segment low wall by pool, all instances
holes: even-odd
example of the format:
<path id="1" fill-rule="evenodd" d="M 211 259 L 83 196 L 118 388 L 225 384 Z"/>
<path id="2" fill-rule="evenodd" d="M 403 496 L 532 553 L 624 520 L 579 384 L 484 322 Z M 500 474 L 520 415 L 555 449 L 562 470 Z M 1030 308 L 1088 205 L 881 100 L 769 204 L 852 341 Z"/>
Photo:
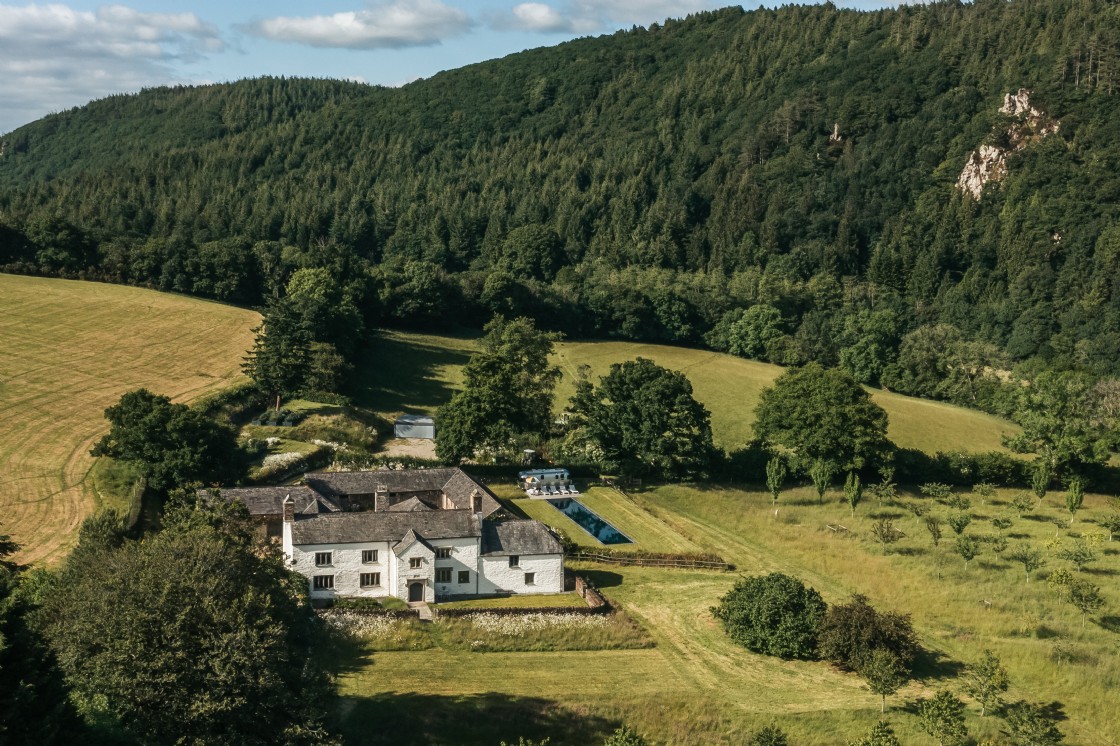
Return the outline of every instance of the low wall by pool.
<path id="1" fill-rule="evenodd" d="M 546 501 L 576 523 L 594 538 L 604 544 L 626 544 L 633 543 L 632 540 L 577 500 L 571 498 L 547 499 Z"/>

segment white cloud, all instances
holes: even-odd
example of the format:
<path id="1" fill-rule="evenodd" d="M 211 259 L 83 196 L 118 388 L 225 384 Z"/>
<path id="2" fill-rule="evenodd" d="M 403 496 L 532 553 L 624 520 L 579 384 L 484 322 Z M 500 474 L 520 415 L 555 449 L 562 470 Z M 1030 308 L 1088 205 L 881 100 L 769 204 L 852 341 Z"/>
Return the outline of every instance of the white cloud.
<path id="1" fill-rule="evenodd" d="M 94 11 L 79 11 L 60 4 L 15 6 L 0 4 L 0 126 L 1 133 L 53 111 L 63 110 L 112 93 L 137 90 L 146 86 L 179 82 L 170 67 L 173 62 L 195 60 L 225 47 L 217 29 L 191 13 L 164 14 L 143 12 L 121 5 L 104 6 Z"/>
<path id="2" fill-rule="evenodd" d="M 643 25 L 671 18 L 682 17 L 694 12 L 719 7 L 727 4 L 721 0 L 567 0 L 562 5 L 556 6 L 540 2 L 527 2 L 516 5 L 512 10 L 512 16 L 501 19 L 495 25 L 499 27 L 546 33 L 564 32 L 569 33 L 586 33 L 638 24 Z"/>
<path id="3" fill-rule="evenodd" d="M 465 33 L 474 23 L 465 11 L 445 4 L 439 0 L 397 0 L 391 3 L 375 5 L 365 10 L 341 12 L 325 16 L 295 17 L 278 17 L 256 21 L 244 29 L 250 34 L 272 40 L 299 43 L 317 47 L 329 47 L 357 49 L 397 48 L 436 45 L 446 38 Z"/>

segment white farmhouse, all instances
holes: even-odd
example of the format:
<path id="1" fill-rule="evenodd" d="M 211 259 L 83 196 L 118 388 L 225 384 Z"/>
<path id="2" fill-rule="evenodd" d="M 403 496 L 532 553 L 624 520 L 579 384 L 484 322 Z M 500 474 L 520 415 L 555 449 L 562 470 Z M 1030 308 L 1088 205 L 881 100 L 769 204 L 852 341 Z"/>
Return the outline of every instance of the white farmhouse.
<path id="1" fill-rule="evenodd" d="M 293 568 L 309 579 L 311 597 L 322 600 L 344 597 L 395 597 L 412 602 L 484 595 L 563 592 L 563 549 L 548 527 L 534 520 L 497 519 L 500 504 L 490 491 L 458 469 L 433 469 L 308 474 L 304 486 L 224 489 L 221 496 L 242 501 L 273 535 L 280 534 L 283 552 Z"/>

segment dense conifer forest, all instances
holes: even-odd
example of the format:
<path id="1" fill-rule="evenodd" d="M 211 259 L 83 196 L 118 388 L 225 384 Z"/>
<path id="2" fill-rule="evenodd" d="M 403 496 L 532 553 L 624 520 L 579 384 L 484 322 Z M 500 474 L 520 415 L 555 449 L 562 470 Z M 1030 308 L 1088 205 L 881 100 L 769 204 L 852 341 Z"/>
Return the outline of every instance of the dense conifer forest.
<path id="1" fill-rule="evenodd" d="M 994 409 L 983 383 L 992 370 L 1078 369 L 1097 377 L 1120 372 L 1120 8 L 1115 0 L 975 0 L 860 12 L 823 5 L 746 12 L 733 8 L 530 51 L 390 89 L 336 81 L 268 78 L 205 87 L 152 89 L 52 115 L 0 138 L 0 269 L 145 285 L 257 306 L 283 295 L 296 269 L 329 273 L 331 302 L 357 325 L 478 326 L 495 313 L 530 315 L 542 326 L 567 333 L 706 345 L 773 362 L 841 364 L 864 382 Z M 975 198 L 956 185 L 973 152 L 985 144 L 1007 151 L 1005 174 Z M 1055 131 L 1044 138 L 999 109 L 1020 88 Z M 346 353 L 345 330 L 323 338 Z"/>

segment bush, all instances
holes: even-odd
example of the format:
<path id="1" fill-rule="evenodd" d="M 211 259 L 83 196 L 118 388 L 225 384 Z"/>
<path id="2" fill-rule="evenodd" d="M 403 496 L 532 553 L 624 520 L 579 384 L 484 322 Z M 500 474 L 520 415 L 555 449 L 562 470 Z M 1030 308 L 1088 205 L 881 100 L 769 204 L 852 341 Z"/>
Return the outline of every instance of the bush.
<path id="1" fill-rule="evenodd" d="M 862 672 L 875 650 L 886 650 L 896 655 L 907 671 L 911 669 L 915 659 L 921 650 L 912 627 L 909 616 L 892 612 L 879 612 L 870 605 L 866 597 L 856 594 L 849 603 L 834 605 L 828 609 L 821 622 L 818 637 L 818 647 L 821 657 L 846 670 L 857 672 Z"/>
<path id="2" fill-rule="evenodd" d="M 819 593 L 792 577 L 779 573 L 741 579 L 720 601 L 713 613 L 734 641 L 755 652 L 786 658 L 814 658 L 817 647 L 817 630 L 827 608 Z"/>

